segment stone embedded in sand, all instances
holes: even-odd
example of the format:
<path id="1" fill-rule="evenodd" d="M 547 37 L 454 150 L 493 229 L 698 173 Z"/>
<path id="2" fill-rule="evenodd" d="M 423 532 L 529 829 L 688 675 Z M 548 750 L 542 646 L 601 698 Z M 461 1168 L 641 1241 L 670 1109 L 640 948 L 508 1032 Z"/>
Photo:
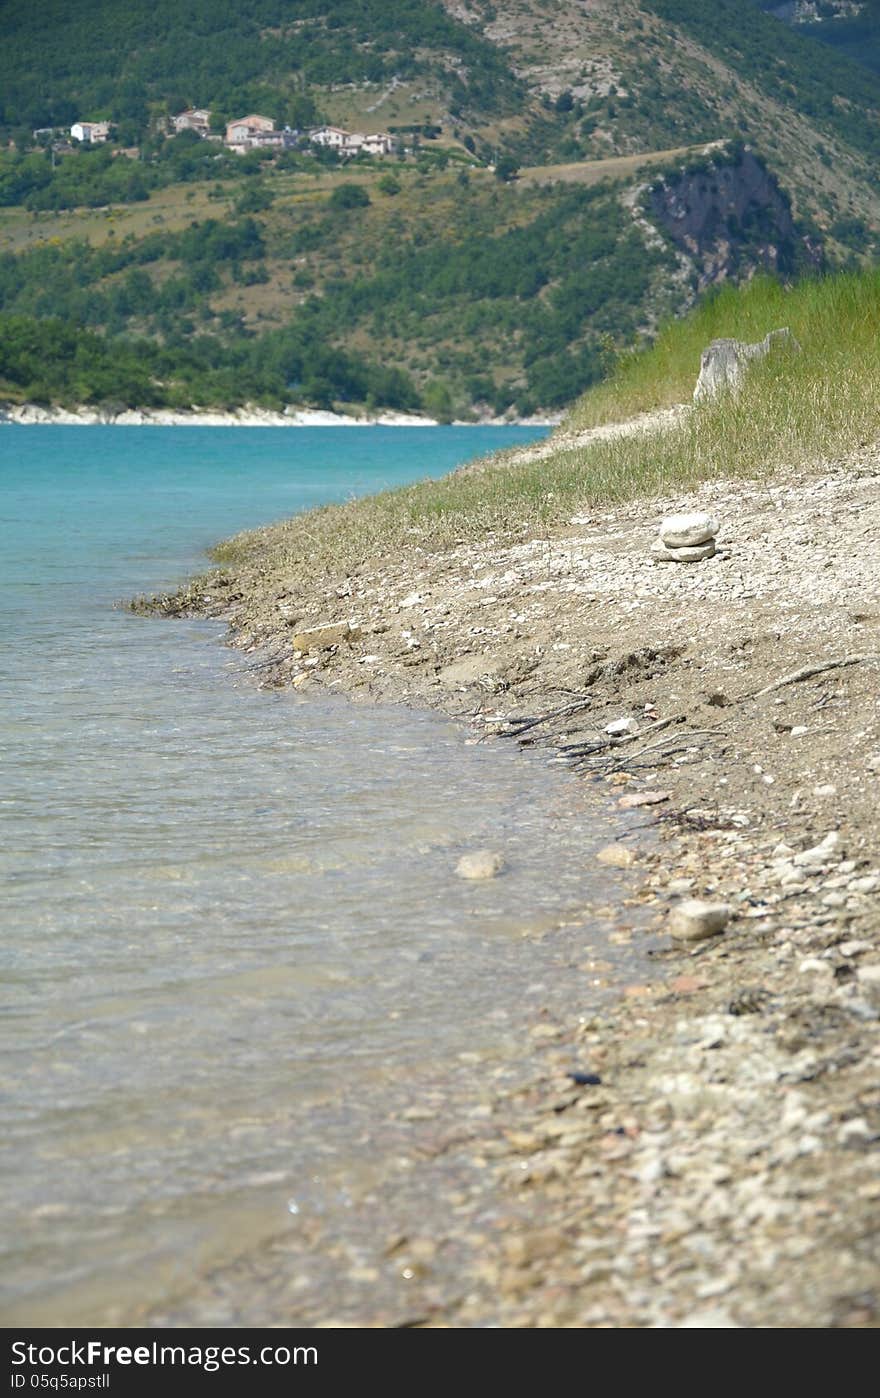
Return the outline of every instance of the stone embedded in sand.
<path id="1" fill-rule="evenodd" d="M 597 861 L 607 866 L 617 868 L 627 868 L 633 866 L 636 862 L 636 855 L 631 849 L 621 843 L 613 843 L 600 850 L 596 856 Z"/>
<path id="2" fill-rule="evenodd" d="M 682 941 L 699 941 L 722 932 L 731 916 L 731 908 L 725 903 L 714 903 L 700 899 L 688 899 L 677 906 L 670 914 L 666 928 L 672 936 Z"/>
<path id="3" fill-rule="evenodd" d="M 673 562 L 686 563 L 695 563 L 712 557 L 717 553 L 714 539 L 702 545 L 691 547 L 669 547 L 658 539 L 651 547 L 651 555 L 655 563 Z"/>
<path id="4" fill-rule="evenodd" d="M 819 844 L 797 854 L 792 858 L 792 864 L 801 869 L 814 872 L 823 869 L 834 860 L 835 856 L 840 857 L 840 836 L 838 832 L 832 831 L 827 834 Z"/>
<path id="5" fill-rule="evenodd" d="M 504 858 L 500 853 L 486 849 L 472 851 L 462 856 L 456 865 L 455 872 L 458 877 L 468 880 L 485 880 L 494 878 L 504 870 L 505 866 Z"/>
<path id="6" fill-rule="evenodd" d="M 293 635 L 293 649 L 304 652 L 314 649 L 326 649 L 345 641 L 350 642 L 356 640 L 360 634 L 359 628 L 346 621 L 308 628 Z"/>
<path id="7" fill-rule="evenodd" d="M 638 732 L 639 726 L 636 720 L 631 717 L 624 717 L 608 722 L 603 731 L 610 736 L 622 736 Z"/>
<path id="8" fill-rule="evenodd" d="M 660 541 L 669 548 L 690 548 L 705 544 L 715 539 L 719 528 L 718 521 L 711 515 L 705 512 L 694 512 L 665 517 L 662 521 L 659 530 Z"/>
<path id="9" fill-rule="evenodd" d="M 671 792 L 662 790 L 645 790 L 640 792 L 629 793 L 620 798 L 617 804 L 622 809 L 634 809 L 645 806 L 663 803 L 671 799 Z"/>

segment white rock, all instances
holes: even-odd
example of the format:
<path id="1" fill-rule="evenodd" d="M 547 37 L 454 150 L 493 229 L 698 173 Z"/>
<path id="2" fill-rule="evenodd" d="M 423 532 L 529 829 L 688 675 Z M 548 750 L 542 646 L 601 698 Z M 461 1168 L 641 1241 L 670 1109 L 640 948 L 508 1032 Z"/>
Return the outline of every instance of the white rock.
<path id="1" fill-rule="evenodd" d="M 880 889 L 880 875 L 873 874 L 859 877 L 850 881 L 849 888 L 851 892 L 862 894 L 868 894 L 876 892 Z"/>
<path id="2" fill-rule="evenodd" d="M 869 987 L 875 987 L 880 989 L 880 963 L 873 963 L 859 968 L 857 974 L 859 983 Z"/>
<path id="3" fill-rule="evenodd" d="M 804 869 L 813 870 L 819 869 L 831 862 L 840 842 L 840 836 L 838 832 L 832 831 L 817 845 L 795 855 L 792 862 L 797 866 Z"/>
<path id="4" fill-rule="evenodd" d="M 500 853 L 486 849 L 472 851 L 462 856 L 456 865 L 455 872 L 459 878 L 470 880 L 485 880 L 494 878 L 503 871 L 505 864 L 504 858 Z"/>
<path id="5" fill-rule="evenodd" d="M 605 726 L 604 732 L 611 736 L 620 736 L 633 733 L 638 732 L 638 724 L 632 717 L 624 717 L 613 721 Z"/>
<path id="6" fill-rule="evenodd" d="M 814 957 L 804 959 L 800 964 L 799 969 L 800 974 L 810 974 L 833 975 L 834 969 L 830 962 Z"/>
<path id="7" fill-rule="evenodd" d="M 739 1324 L 728 1311 L 720 1307 L 695 1310 L 676 1324 L 674 1328 L 705 1328 L 709 1329 L 732 1328 L 741 1328 Z"/>
<path id="8" fill-rule="evenodd" d="M 705 512 L 695 512 L 665 517 L 662 521 L 659 530 L 660 541 L 670 548 L 691 548 L 707 543 L 715 538 L 719 528 L 718 521 L 711 515 Z"/>
<path id="9" fill-rule="evenodd" d="M 780 859 L 773 862 L 771 869 L 771 875 L 774 880 L 783 886 L 795 886 L 802 887 L 806 883 L 803 871 L 795 867 L 789 859 Z"/>
<path id="10" fill-rule="evenodd" d="M 748 343 L 729 338 L 723 338 L 712 341 L 702 354 L 700 372 L 694 392 L 694 400 L 710 399 L 727 390 L 735 391 L 741 386 L 749 363 L 754 360 L 765 357 L 774 350 L 781 348 L 798 351 L 800 346 L 788 328 L 782 328 L 770 332 L 761 343 Z"/>
<path id="11" fill-rule="evenodd" d="M 667 886 L 666 891 L 670 896 L 677 897 L 687 894 L 693 887 L 694 883 L 694 879 L 690 878 L 678 878 L 670 881 Z"/>
<path id="12" fill-rule="evenodd" d="M 839 1140 L 843 1145 L 850 1141 L 868 1140 L 872 1139 L 874 1134 L 865 1117 L 847 1119 L 840 1127 L 837 1134 Z"/>
<path id="13" fill-rule="evenodd" d="M 699 899 L 687 899 L 671 911 L 667 923 L 667 931 L 675 938 L 685 941 L 699 941 L 717 934 L 724 930 L 731 915 L 731 909 L 727 904 L 710 902 Z"/>
<path id="14" fill-rule="evenodd" d="M 686 563 L 698 562 L 713 557 L 717 551 L 714 540 L 698 546 L 673 548 L 667 546 L 662 540 L 658 540 L 651 546 L 651 557 L 655 563 L 673 562 Z"/>

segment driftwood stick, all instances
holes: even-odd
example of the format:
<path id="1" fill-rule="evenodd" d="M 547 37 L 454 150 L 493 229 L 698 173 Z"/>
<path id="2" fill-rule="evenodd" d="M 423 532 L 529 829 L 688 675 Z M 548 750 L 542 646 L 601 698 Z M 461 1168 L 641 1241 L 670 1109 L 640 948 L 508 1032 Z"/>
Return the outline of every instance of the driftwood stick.
<path id="1" fill-rule="evenodd" d="M 567 717 L 591 706 L 593 699 L 589 696 L 583 696 L 576 701 L 570 704 L 529 719 L 512 719 L 507 721 L 511 725 L 506 732 L 497 732 L 494 736 L 519 738 L 523 734 L 535 727 L 558 718 Z"/>
<path id="2" fill-rule="evenodd" d="M 653 723 L 650 728 L 632 734 L 599 736 L 595 742 L 567 744 L 557 747 L 557 752 L 568 756 L 587 755 L 610 748 L 615 750 L 619 747 L 639 741 L 650 734 L 655 734 L 675 723 L 684 721 L 686 714 L 677 714 Z"/>
<path id="3" fill-rule="evenodd" d="M 595 765 L 613 772 L 635 762 L 640 762 L 650 754 L 663 752 L 663 756 L 670 756 L 678 752 L 687 750 L 695 740 L 702 740 L 724 734 L 720 728 L 710 730 L 696 730 L 686 733 L 670 734 L 656 742 L 636 752 L 613 759 L 608 759 Z"/>
<path id="4" fill-rule="evenodd" d="M 257 671 L 268 668 L 288 657 L 287 653 L 283 652 L 279 652 L 263 661 L 247 664 L 232 671 L 232 673 L 242 674 Z"/>
<path id="5" fill-rule="evenodd" d="M 800 682 L 833 670 L 864 663 L 880 663 L 880 654 L 864 654 L 851 656 L 817 665 L 808 666 L 788 674 L 764 688 L 745 696 L 749 700 L 767 695 L 787 685 Z"/>

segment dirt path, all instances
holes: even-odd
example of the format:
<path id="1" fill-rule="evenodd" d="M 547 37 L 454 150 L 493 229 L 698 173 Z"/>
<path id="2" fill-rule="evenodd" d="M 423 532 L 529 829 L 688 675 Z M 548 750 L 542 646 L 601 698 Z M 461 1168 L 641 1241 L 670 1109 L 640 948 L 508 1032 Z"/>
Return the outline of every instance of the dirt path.
<path id="1" fill-rule="evenodd" d="M 670 408 L 653 411 L 622 422 L 605 424 L 577 432 L 558 431 L 543 442 L 511 455 L 508 459 L 513 464 L 546 459 L 560 451 L 585 447 L 596 441 L 605 441 L 652 431 L 672 426 L 683 420 L 690 410 L 689 405 L 681 404 Z"/>

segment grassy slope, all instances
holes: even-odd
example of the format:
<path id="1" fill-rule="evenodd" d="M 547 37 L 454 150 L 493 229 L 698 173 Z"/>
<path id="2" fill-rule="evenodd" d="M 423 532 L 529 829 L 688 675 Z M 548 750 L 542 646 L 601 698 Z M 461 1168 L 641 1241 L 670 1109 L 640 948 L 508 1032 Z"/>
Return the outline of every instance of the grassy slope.
<path id="1" fill-rule="evenodd" d="M 628 363 L 614 378 L 579 402 L 563 431 L 691 396 L 701 346 L 718 332 L 752 338 L 781 323 L 792 326 L 804 350 L 755 367 L 742 394 L 700 406 L 677 428 L 571 448 L 560 436 L 559 449 L 548 457 L 516 465 L 508 452 L 487 463 L 487 469 L 461 473 L 340 506 L 332 506 L 230 541 L 216 552 L 219 564 L 254 564 L 267 599 L 289 579 L 315 579 L 344 570 L 352 573 L 380 552 L 438 551 L 481 538 L 512 540 L 566 523 L 573 511 L 691 487 L 708 478 L 741 476 L 755 479 L 874 443 L 880 432 L 880 343 L 875 332 L 880 310 L 880 271 L 804 281 L 788 293 L 764 279 L 741 291 L 727 293 L 667 330 L 658 346 Z"/>
<path id="2" fill-rule="evenodd" d="M 785 365 L 785 381 L 805 395 L 808 382 L 814 392 L 817 380 L 839 376 L 849 384 L 876 369 L 879 352 L 876 327 L 880 304 L 880 270 L 805 280 L 790 288 L 763 276 L 740 288 L 726 287 L 709 297 L 686 318 L 667 324 L 649 350 L 623 357 L 613 376 L 583 396 L 569 414 L 566 429 L 578 430 L 633 417 L 640 413 L 690 401 L 699 370 L 701 352 L 711 340 L 726 336 L 755 342 L 777 327 L 788 326 L 803 348 L 803 354 Z M 775 385 L 776 374 L 757 375 L 753 392 L 767 379 L 767 386 Z M 877 394 L 869 393 L 865 405 L 873 410 Z"/>

